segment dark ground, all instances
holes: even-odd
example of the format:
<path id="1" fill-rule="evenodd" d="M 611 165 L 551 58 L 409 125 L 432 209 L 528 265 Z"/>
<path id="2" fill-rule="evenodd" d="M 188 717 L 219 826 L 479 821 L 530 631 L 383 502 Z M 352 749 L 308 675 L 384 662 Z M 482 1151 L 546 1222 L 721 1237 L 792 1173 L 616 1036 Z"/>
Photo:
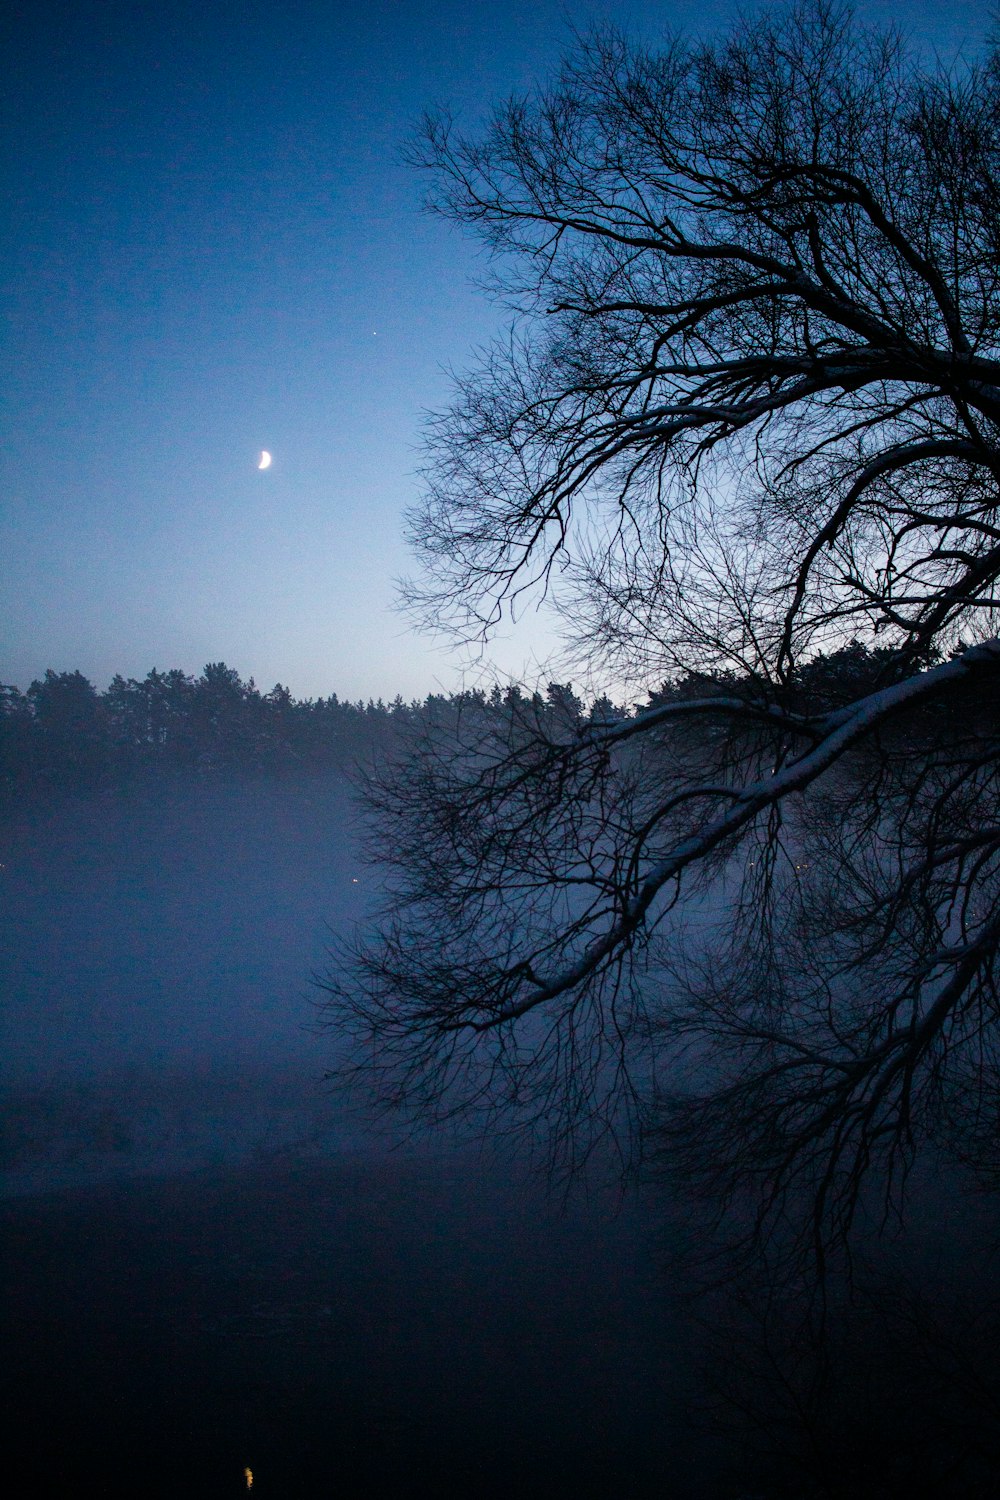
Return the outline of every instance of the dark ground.
<path id="1" fill-rule="evenodd" d="M 631 1210 L 613 1218 L 610 1203 L 559 1207 L 535 1183 L 481 1172 L 474 1157 L 398 1155 L 286 1160 L 164 1178 L 146 1178 L 8 1202 L 2 1208 L 2 1253 L 9 1311 L 1 1387 L 11 1435 L 3 1465 L 22 1476 L 23 1495 L 218 1496 L 245 1494 L 244 1465 L 253 1469 L 253 1493 L 262 1497 L 355 1496 L 379 1491 L 402 1496 L 681 1495 L 708 1493 L 702 1441 L 689 1433 L 677 1382 L 678 1336 Z"/>

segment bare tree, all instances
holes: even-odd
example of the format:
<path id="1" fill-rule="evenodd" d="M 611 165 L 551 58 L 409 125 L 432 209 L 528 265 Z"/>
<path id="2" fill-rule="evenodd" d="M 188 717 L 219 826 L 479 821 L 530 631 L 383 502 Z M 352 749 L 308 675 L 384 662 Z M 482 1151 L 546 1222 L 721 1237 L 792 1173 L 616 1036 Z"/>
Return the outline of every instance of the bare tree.
<path id="1" fill-rule="evenodd" d="M 1000 605 L 1000 61 L 995 53 L 951 71 L 923 71 L 897 38 L 864 30 L 846 10 L 818 1 L 743 23 L 715 44 L 642 49 L 606 32 L 580 43 L 549 92 L 503 105 L 479 140 L 462 139 L 447 118 L 429 119 L 414 155 L 435 174 L 437 210 L 474 230 L 492 251 L 496 288 L 512 307 L 511 327 L 433 426 L 425 498 L 411 525 L 423 572 L 412 601 L 464 637 L 485 633 L 541 592 L 561 611 L 572 652 L 608 681 L 653 688 L 645 711 L 584 717 L 563 702 L 522 700 L 455 714 L 369 788 L 390 897 L 382 926 L 328 982 L 336 1025 L 356 1028 L 360 1060 L 385 1097 L 442 1109 L 472 1102 L 518 1107 L 571 1156 L 606 1128 L 631 1141 L 654 1100 L 672 1162 L 722 1193 L 755 1182 L 763 1218 L 805 1180 L 819 1236 L 846 1229 L 870 1166 L 904 1171 L 921 1134 L 975 1118 L 989 1143 L 998 1012 Z"/>

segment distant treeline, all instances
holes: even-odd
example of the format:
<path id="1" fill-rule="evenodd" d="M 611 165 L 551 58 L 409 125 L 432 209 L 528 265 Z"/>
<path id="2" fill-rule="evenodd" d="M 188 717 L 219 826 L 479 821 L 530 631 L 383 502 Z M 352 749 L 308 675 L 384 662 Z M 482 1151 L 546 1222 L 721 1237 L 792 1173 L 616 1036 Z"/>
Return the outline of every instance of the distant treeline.
<path id="1" fill-rule="evenodd" d="M 466 711 L 500 718 L 525 714 L 541 729 L 550 718 L 558 731 L 590 721 L 624 716 L 672 698 L 718 693 L 750 695 L 775 691 L 746 677 L 717 673 L 692 676 L 650 692 L 648 702 L 630 710 L 601 697 L 586 707 L 569 685 L 550 683 L 545 694 L 527 693 L 517 686 L 431 696 L 421 701 L 343 701 L 336 696 L 298 700 L 281 683 L 264 693 L 223 662 L 209 663 L 197 679 L 178 670 L 152 671 L 142 680 L 117 675 L 103 694 L 81 673 L 48 671 L 25 691 L 0 684 L 0 800 L 8 804 L 61 791 L 87 791 L 124 785 L 152 774 L 267 774 L 344 769 L 391 745 L 400 730 Z M 891 668 L 891 654 L 856 644 L 808 663 L 788 690 L 798 707 L 810 712 L 847 702 L 868 685 L 876 685 Z"/>
<path id="2" fill-rule="evenodd" d="M 422 701 L 344 701 L 336 696 L 298 700 L 281 683 L 264 693 L 223 662 L 209 663 L 197 679 L 178 670 L 152 671 L 142 680 L 117 675 L 102 693 L 79 671 L 48 671 L 25 691 L 0 684 L 0 799 L 7 803 L 60 791 L 86 791 L 123 785 L 152 774 L 264 774 L 345 769 L 391 743 L 400 728 L 466 706 L 508 715 L 516 703 L 557 706 L 563 719 L 584 712 L 569 688 L 551 684 L 547 698 L 523 695 L 517 687 L 431 696 Z M 611 710 L 603 699 L 593 712 Z"/>

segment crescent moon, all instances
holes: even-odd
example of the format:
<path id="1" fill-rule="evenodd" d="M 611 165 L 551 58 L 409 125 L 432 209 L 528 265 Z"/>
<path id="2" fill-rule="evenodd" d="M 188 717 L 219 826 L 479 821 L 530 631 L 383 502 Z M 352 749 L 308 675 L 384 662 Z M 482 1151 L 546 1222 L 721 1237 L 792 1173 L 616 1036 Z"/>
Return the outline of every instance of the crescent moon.
<path id="1" fill-rule="evenodd" d="M 266 450 L 262 450 L 257 468 L 262 471 L 268 469 L 272 462 L 272 455 Z"/>

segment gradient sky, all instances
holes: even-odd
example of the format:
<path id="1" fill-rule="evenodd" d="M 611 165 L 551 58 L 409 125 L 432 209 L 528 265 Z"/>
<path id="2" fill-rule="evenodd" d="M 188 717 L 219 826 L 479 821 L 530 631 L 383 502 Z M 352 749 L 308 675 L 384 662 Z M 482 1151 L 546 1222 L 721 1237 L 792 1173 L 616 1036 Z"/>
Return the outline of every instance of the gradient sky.
<path id="1" fill-rule="evenodd" d="M 496 313 L 473 287 L 479 261 L 472 241 L 419 211 L 423 185 L 398 152 L 424 107 L 445 102 L 472 124 L 493 99 L 546 77 L 577 27 L 608 17 L 647 40 L 668 27 L 710 29 L 735 12 L 728 0 L 608 3 L 457 0 L 289 0 L 47 4 L 15 3 L 1 32 L 7 87 L 2 136 L 9 209 L 3 233 L 4 439 L 0 460 L 0 680 L 25 687 L 47 667 L 81 670 L 103 689 L 114 672 L 140 676 L 154 666 L 192 671 L 221 658 L 266 689 L 280 679 L 297 695 L 414 696 L 457 683 L 462 666 L 393 611 L 393 579 L 408 568 L 400 515 L 417 494 L 421 413 L 447 400 L 446 366 L 462 367 L 496 326 Z M 863 16 L 901 22 L 919 45 L 949 56 L 980 44 L 991 28 L 987 4 L 867 1 Z M 554 646 L 550 626 L 536 620 L 494 651 L 499 670 L 529 677 Z M 267 474 L 254 467 L 262 447 L 275 455 Z"/>

